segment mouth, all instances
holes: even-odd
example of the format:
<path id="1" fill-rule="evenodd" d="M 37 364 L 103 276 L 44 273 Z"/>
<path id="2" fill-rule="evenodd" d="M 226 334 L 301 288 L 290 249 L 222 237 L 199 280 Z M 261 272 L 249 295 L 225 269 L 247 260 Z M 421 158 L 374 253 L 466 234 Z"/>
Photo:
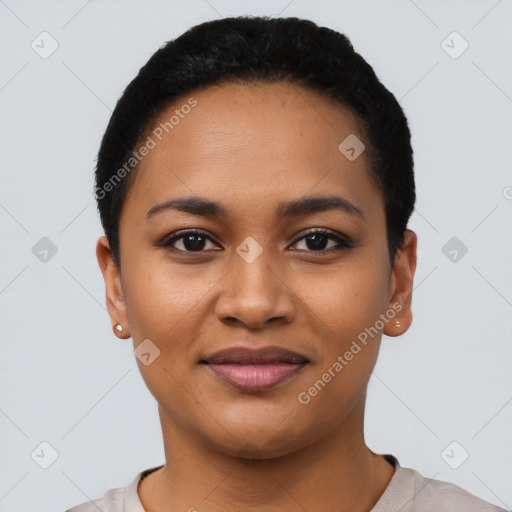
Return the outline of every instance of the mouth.
<path id="1" fill-rule="evenodd" d="M 278 347 L 267 347 L 256 350 L 243 347 L 232 347 L 215 353 L 199 362 L 204 365 L 219 379 L 239 389 L 246 391 L 263 391 L 272 389 L 294 378 L 310 361 L 304 355 Z"/>

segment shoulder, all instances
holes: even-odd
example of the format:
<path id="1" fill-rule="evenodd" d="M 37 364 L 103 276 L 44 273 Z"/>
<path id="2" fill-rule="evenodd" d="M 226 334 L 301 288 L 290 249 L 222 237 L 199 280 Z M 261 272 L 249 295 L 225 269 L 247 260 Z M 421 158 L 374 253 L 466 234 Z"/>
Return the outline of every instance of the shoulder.
<path id="1" fill-rule="evenodd" d="M 81 504 L 75 506 L 65 511 L 66 512 L 103 512 L 103 499 L 96 499 L 96 500 L 85 502 Z"/>
<path id="2" fill-rule="evenodd" d="M 139 481 L 152 472 L 164 466 L 160 465 L 139 472 L 127 487 L 122 487 L 110 489 L 106 491 L 103 497 L 85 502 L 68 509 L 64 512 L 144 512 L 143 508 L 138 495 L 137 489 Z"/>
<path id="3" fill-rule="evenodd" d="M 498 507 L 475 496 L 457 485 L 441 480 L 426 478 L 416 470 L 401 466 L 395 456 L 387 454 L 383 457 L 395 468 L 395 472 L 388 486 L 371 512 L 507 512 L 505 509 Z"/>
<path id="4" fill-rule="evenodd" d="M 440 480 L 425 478 L 418 472 L 409 468 L 399 468 L 405 478 L 411 480 L 414 486 L 414 498 L 412 502 L 413 506 L 411 512 L 421 511 L 444 512 L 502 512 L 505 510 L 487 502 L 475 496 L 464 489 L 452 483 Z"/>
<path id="5" fill-rule="evenodd" d="M 109 489 L 102 498 L 100 498 L 82 503 L 67 510 L 64 512 L 110 512 L 125 511 L 125 500 L 126 488 Z"/>

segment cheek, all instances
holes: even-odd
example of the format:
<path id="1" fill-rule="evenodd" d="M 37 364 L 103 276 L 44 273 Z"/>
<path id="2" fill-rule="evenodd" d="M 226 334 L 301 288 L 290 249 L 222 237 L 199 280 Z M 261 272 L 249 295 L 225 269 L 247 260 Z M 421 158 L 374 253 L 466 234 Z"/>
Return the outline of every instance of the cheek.
<path id="1" fill-rule="evenodd" d="M 190 325 L 198 325 L 201 300 L 215 284 L 215 280 L 209 279 L 207 274 L 198 268 L 194 269 L 190 268 L 185 270 L 176 265 L 162 264 L 160 259 L 153 258 L 154 263 L 148 258 L 134 258 L 126 268 L 126 303 L 128 316 L 134 340 L 154 337 L 162 343 L 170 343 L 183 339 L 182 334 L 190 331 Z"/>
<path id="2" fill-rule="evenodd" d="M 303 400 L 308 402 L 302 406 L 309 408 L 308 417 L 317 418 L 321 416 L 324 422 L 322 428 L 326 431 L 343 421 L 344 417 L 350 412 L 364 390 L 377 360 L 381 337 L 381 324 L 376 325 L 380 314 L 384 312 L 382 308 L 384 293 L 375 274 L 367 271 L 365 275 L 354 272 L 329 281 L 329 285 L 320 292 L 308 296 L 314 314 L 315 330 L 322 341 L 322 346 L 317 363 L 312 370 L 314 370 L 301 390 Z"/>
<path id="3" fill-rule="evenodd" d="M 330 271 L 322 277 L 320 272 L 315 280 L 316 285 L 312 287 L 312 281 L 307 274 L 302 276 L 302 296 L 304 301 L 319 329 L 321 334 L 332 341 L 330 354 L 344 350 L 360 333 L 374 325 L 380 314 L 384 312 L 387 288 L 383 272 L 374 262 L 361 260 L 356 262 L 354 258 L 354 264 L 341 267 L 334 272 Z"/>
<path id="4" fill-rule="evenodd" d="M 174 396 L 179 406 L 185 408 L 186 402 L 183 392 L 184 388 L 192 388 L 190 380 L 197 362 L 198 355 L 197 339 L 205 338 L 201 331 L 208 314 L 208 295 L 219 279 L 208 275 L 203 269 L 167 264 L 160 259 L 141 256 L 137 258 L 132 258 L 126 268 L 126 304 L 131 333 L 135 349 L 144 340 L 149 339 L 159 350 L 158 357 L 147 367 L 137 358 L 137 364 L 149 390 L 159 402 L 165 402 L 165 397 Z"/>
<path id="5" fill-rule="evenodd" d="M 135 350 L 146 338 L 156 345 L 158 355 L 148 366 L 137 357 L 137 363 L 139 370 L 148 389 L 160 405 L 165 408 L 167 414 L 178 424 L 183 424 L 187 415 L 198 414 L 196 401 L 191 399 L 190 390 L 194 389 L 193 369 L 197 362 L 194 342 L 198 336 L 198 328 L 204 321 L 205 311 L 201 299 L 205 300 L 209 289 L 215 284 L 201 270 L 185 273 L 174 265 L 167 265 L 158 260 L 151 264 L 150 257 L 142 256 L 131 259 L 125 270 L 127 312 Z"/>
<path id="6" fill-rule="evenodd" d="M 327 425 L 332 425 L 342 420 L 342 416 L 348 412 L 364 390 L 377 360 L 382 330 L 380 315 L 385 312 L 387 295 L 387 284 L 385 266 L 378 264 L 380 255 L 367 251 L 363 255 L 345 268 L 334 274 L 326 281 L 321 290 L 315 288 L 315 293 L 307 295 L 310 305 L 318 319 L 316 323 L 318 327 L 325 336 L 322 356 L 307 389 L 303 389 L 310 401 L 305 407 L 311 407 L 314 416 L 322 414 Z M 336 403 L 336 407 L 328 406 Z"/>

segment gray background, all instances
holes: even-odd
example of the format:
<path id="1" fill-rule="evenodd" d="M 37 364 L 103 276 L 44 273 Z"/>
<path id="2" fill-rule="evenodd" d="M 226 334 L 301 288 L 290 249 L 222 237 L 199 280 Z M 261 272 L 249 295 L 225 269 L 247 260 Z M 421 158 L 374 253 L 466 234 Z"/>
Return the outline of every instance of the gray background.
<path id="1" fill-rule="evenodd" d="M 508 508 L 512 507 L 512 386 L 511 382 L 512 254 L 512 179 L 510 149 L 512 141 L 512 1 L 291 1 L 190 0 L 186 2 L 92 1 L 31 2 L 10 0 L 0 3 L 0 107 L 1 111 L 0 262 L 1 353 L 0 360 L 0 423 L 2 454 L 0 461 L 0 511 L 56 511 L 101 496 L 107 488 L 126 486 L 139 471 L 165 462 L 156 405 L 139 374 L 129 340 L 123 342 L 114 337 L 104 305 L 104 285 L 95 257 L 95 242 L 102 233 L 93 196 L 93 172 L 96 154 L 111 111 L 126 85 L 158 47 L 197 23 L 229 15 L 254 14 L 303 17 L 344 32 L 404 107 L 413 134 L 418 202 L 410 224 L 419 236 L 418 261 L 413 299 L 414 323 L 406 334 L 398 338 L 383 337 L 381 355 L 370 384 L 366 428 L 367 443 L 376 453 L 395 453 L 403 466 L 415 468 L 425 476 L 453 482 L 484 499 Z M 31 46 L 32 41 L 49 50 L 50 40 L 40 41 L 44 30 L 60 45 L 52 55 L 43 59 Z M 45 236 L 58 248 L 42 262 L 32 249 Z M 452 246 L 443 249 L 453 236 L 469 250 L 453 262 Z M 455 30 L 470 44 L 458 58 L 464 41 L 447 37 Z M 39 466 L 51 463 L 51 448 L 40 443 L 48 442 L 59 456 L 46 470 Z M 463 459 L 465 449 L 470 457 L 456 469 Z"/>

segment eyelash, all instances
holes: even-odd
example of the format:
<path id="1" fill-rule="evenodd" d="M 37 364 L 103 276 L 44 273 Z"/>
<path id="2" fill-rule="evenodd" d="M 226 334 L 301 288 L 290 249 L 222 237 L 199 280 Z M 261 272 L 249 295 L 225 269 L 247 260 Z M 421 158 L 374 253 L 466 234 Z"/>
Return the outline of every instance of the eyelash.
<path id="1" fill-rule="evenodd" d="M 294 245 L 311 235 L 316 234 L 326 235 L 330 239 L 334 240 L 338 243 L 338 247 L 333 247 L 326 249 L 316 250 L 303 250 L 298 252 L 304 252 L 310 254 L 324 254 L 333 251 L 338 251 L 352 248 L 352 245 L 347 240 L 324 229 L 318 228 L 309 231 L 292 243 Z M 195 230 L 187 230 L 164 240 L 156 245 L 165 247 L 176 252 L 191 254 L 195 255 L 208 251 L 203 250 L 195 251 L 190 251 L 177 249 L 172 246 L 175 242 L 184 238 L 188 235 L 198 235 L 215 243 L 211 238 L 201 231 Z"/>

